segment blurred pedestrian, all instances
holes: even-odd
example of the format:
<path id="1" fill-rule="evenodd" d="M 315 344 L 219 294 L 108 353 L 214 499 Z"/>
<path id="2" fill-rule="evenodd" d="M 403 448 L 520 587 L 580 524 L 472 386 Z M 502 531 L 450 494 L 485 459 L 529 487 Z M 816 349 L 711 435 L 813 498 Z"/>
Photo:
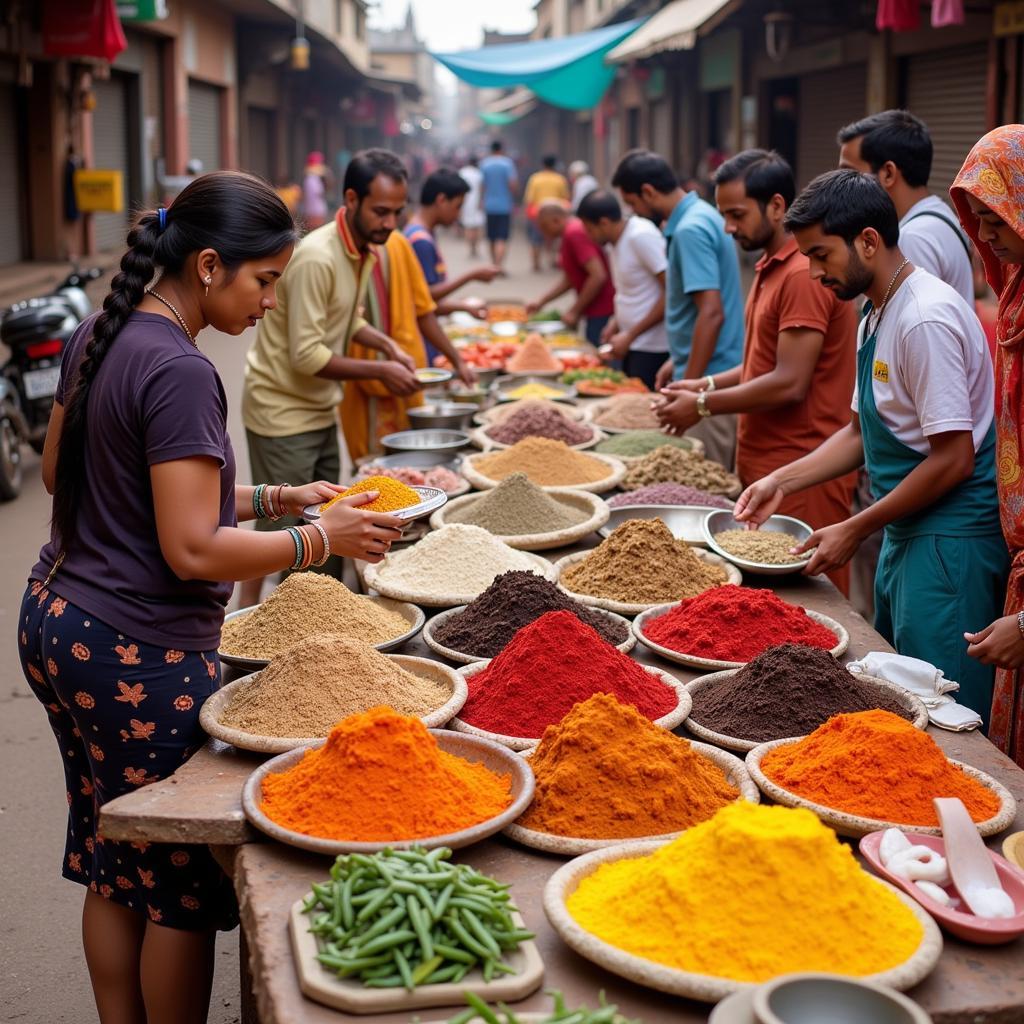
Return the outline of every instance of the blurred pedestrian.
<path id="1" fill-rule="evenodd" d="M 589 166 L 584 160 L 575 160 L 568 166 L 568 176 L 571 187 L 571 205 L 573 212 L 577 211 L 582 200 L 585 196 L 599 187 L 598 181 L 590 172 Z"/>
<path id="2" fill-rule="evenodd" d="M 527 233 L 531 251 L 533 272 L 540 272 L 542 268 L 542 257 L 544 252 L 552 253 L 551 243 L 540 230 L 537 221 L 538 214 L 541 204 L 548 199 L 555 199 L 567 203 L 570 197 L 569 186 L 564 176 L 556 170 L 557 159 L 555 155 L 550 154 L 543 157 L 541 170 L 535 172 L 528 178 L 524 193 L 524 202 L 527 221 Z"/>
<path id="3" fill-rule="evenodd" d="M 307 157 L 303 179 L 303 190 L 302 207 L 304 224 L 309 231 L 321 226 L 326 222 L 328 210 L 327 206 L 325 177 L 326 171 L 323 154 L 318 151 L 311 151 Z"/>
<path id="4" fill-rule="evenodd" d="M 463 228 L 469 251 L 469 257 L 474 260 L 478 258 L 478 247 L 485 221 L 485 216 L 482 206 L 482 176 L 476 155 L 470 154 L 458 173 L 466 181 L 468 188 L 460 213 L 460 223 Z"/>
<path id="5" fill-rule="evenodd" d="M 508 240 L 510 236 L 512 214 L 515 206 L 515 195 L 518 189 L 518 177 L 515 163 L 504 153 L 501 140 L 495 139 L 491 145 L 491 154 L 481 162 L 480 168 L 482 175 L 482 203 L 486 218 L 487 237 L 490 245 L 491 262 L 499 268 L 500 273 L 504 275 Z"/>

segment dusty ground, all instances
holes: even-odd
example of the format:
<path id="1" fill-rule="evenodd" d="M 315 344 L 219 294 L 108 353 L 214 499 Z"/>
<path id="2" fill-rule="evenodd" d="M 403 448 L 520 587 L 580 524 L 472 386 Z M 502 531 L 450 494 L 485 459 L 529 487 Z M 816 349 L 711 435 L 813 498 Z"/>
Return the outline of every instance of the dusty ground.
<path id="1" fill-rule="evenodd" d="M 0 833 L 4 851 L 0 863 L 0 1020 L 30 1024 L 87 1023 L 96 1020 L 87 973 L 81 952 L 79 930 L 82 889 L 59 876 L 65 825 L 64 786 L 59 756 L 43 712 L 22 681 L 16 648 L 16 618 L 28 571 L 46 537 L 50 503 L 38 475 L 38 458 L 26 448 L 27 471 L 24 491 L 16 501 L 0 505 L 0 701 Z M 236 338 L 205 332 L 199 343 L 216 363 L 225 382 L 232 412 L 231 429 L 239 462 L 239 481 L 249 479 L 244 436 L 238 417 L 241 376 L 249 335 Z M 209 1020 L 214 1024 L 235 1024 L 239 1019 L 237 932 L 221 937 L 214 992 Z M 547 286 L 548 278 L 530 274 L 526 243 L 520 238 L 512 250 L 511 276 L 487 286 L 472 286 L 465 291 L 505 298 L 534 297 Z M 444 252 L 453 275 L 466 269 L 465 244 L 454 238 L 444 239 Z"/>

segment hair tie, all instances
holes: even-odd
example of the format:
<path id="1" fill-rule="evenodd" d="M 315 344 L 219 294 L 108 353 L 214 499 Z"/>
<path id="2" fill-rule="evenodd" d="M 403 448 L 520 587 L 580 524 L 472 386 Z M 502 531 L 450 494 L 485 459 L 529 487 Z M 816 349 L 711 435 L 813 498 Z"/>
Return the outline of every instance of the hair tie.
<path id="1" fill-rule="evenodd" d="M 158 208 L 159 231 L 162 232 L 166 229 L 167 210 L 164 206 Z"/>

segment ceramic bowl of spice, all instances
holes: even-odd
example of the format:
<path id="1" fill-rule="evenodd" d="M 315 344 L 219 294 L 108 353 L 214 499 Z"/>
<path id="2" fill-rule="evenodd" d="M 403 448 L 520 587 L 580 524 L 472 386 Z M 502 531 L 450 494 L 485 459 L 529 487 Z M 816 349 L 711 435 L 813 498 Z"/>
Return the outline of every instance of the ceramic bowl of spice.
<path id="1" fill-rule="evenodd" d="M 456 499 L 434 514 L 429 522 L 433 529 L 438 529 L 450 523 L 464 523 L 483 527 L 514 549 L 534 551 L 566 546 L 599 529 L 608 520 L 609 508 L 598 495 L 570 488 L 544 490 L 531 482 L 525 474 L 517 473 L 507 477 L 494 489 Z"/>
<path id="2" fill-rule="evenodd" d="M 621 482 L 622 490 L 630 490 L 654 484 L 671 483 L 687 485 L 706 492 L 736 499 L 743 489 L 739 478 L 716 462 L 694 452 L 666 444 L 648 453 L 629 465 Z"/>
<path id="3" fill-rule="evenodd" d="M 673 729 L 683 723 L 692 704 L 681 681 L 666 671 L 638 664 L 602 638 L 596 631 L 568 611 L 551 611 L 522 628 L 496 657 L 485 663 L 471 664 L 460 670 L 469 687 L 469 696 L 459 716 L 451 722 L 451 728 L 499 742 L 518 751 L 538 745 L 546 728 L 560 721 L 575 705 L 598 692 L 606 692 L 631 705 L 662 728 Z"/>
<path id="4" fill-rule="evenodd" d="M 742 668 L 710 673 L 686 683 L 694 705 L 686 724 L 688 731 L 705 742 L 745 754 L 761 743 L 787 738 L 790 734 L 807 735 L 834 715 L 878 708 L 899 715 L 921 731 L 928 727 L 928 711 L 921 699 L 898 685 L 879 678 L 851 673 L 828 652 L 822 649 L 787 643 L 768 648 Z"/>
<path id="5" fill-rule="evenodd" d="M 584 605 L 571 599 L 548 580 L 530 572 L 513 571 L 500 574 L 483 593 L 469 605 L 442 611 L 429 620 L 423 634 L 424 643 L 435 653 L 449 660 L 465 664 L 487 661 L 500 653 L 520 629 L 551 611 L 569 611 L 623 653 L 628 653 L 637 643 L 628 620 L 616 614 Z"/>
<path id="6" fill-rule="evenodd" d="M 556 581 L 561 589 L 579 602 L 629 616 L 635 616 L 655 606 L 690 597 L 726 583 L 740 584 L 742 578 L 739 570 L 713 553 L 694 548 L 676 539 L 660 519 L 648 520 L 629 520 L 620 526 L 596 548 L 567 555 L 555 562 Z"/>
<path id="7" fill-rule="evenodd" d="M 624 464 L 614 457 L 573 450 L 563 442 L 537 437 L 527 437 L 506 450 L 469 455 L 464 461 L 463 474 L 478 489 L 485 490 L 495 487 L 506 477 L 517 472 L 525 473 L 532 482 L 545 489 L 570 487 L 595 493 L 604 493 L 618 485 L 626 471 Z"/>
<path id="8" fill-rule="evenodd" d="M 312 852 L 334 856 L 347 852 L 369 852 L 411 846 L 461 848 L 498 832 L 522 813 L 533 797 L 534 775 L 525 760 L 498 744 L 444 730 L 428 730 L 419 719 L 404 716 L 384 706 L 339 721 L 325 741 L 281 754 L 258 767 L 243 785 L 242 808 L 251 824 L 274 839 Z"/>
<path id="9" fill-rule="evenodd" d="M 711 1003 L 782 974 L 807 970 L 830 971 L 906 990 L 919 983 L 937 966 L 943 941 L 936 923 L 909 897 L 863 870 L 847 847 L 810 812 L 737 801 L 669 842 L 629 842 L 581 856 L 558 869 L 545 886 L 544 909 L 553 928 L 574 951 L 606 970 L 655 990 Z"/>
<path id="10" fill-rule="evenodd" d="M 505 829 L 505 835 L 529 847 L 570 857 L 634 839 L 670 838 L 712 816 L 724 805 L 742 798 L 757 804 L 760 794 L 739 758 L 703 743 L 693 743 L 655 725 L 634 708 L 605 693 L 597 693 L 577 705 L 556 725 L 549 726 L 537 747 L 523 752 L 535 774 L 534 800 L 521 818 Z"/>
<path id="11" fill-rule="evenodd" d="M 809 525 L 793 517 L 774 514 L 755 530 L 735 519 L 730 511 L 716 510 L 706 514 L 703 527 L 705 538 L 710 548 L 721 556 L 744 570 L 763 575 L 782 575 L 802 571 L 810 561 L 813 551 L 802 555 L 792 555 L 789 549 L 806 541 L 814 531 Z"/>
<path id="12" fill-rule="evenodd" d="M 340 719 L 385 703 L 400 713 L 417 716 L 429 727 L 442 728 L 459 712 L 469 694 L 465 682 L 454 669 L 430 659 L 397 655 L 383 655 L 364 644 L 325 633 L 279 655 L 270 666 L 221 688 L 204 704 L 199 720 L 208 734 L 239 748 L 264 753 L 279 753 L 308 745 L 325 737 Z"/>
<path id="13" fill-rule="evenodd" d="M 998 781 L 976 768 L 948 758 L 932 737 L 897 715 L 882 709 L 834 716 L 809 735 L 796 739 L 782 739 L 758 745 L 745 756 L 749 771 L 763 793 L 779 805 L 807 807 L 839 834 L 856 838 L 889 827 L 935 835 L 941 834 L 933 797 L 957 797 L 962 800 L 982 837 L 997 834 L 1010 825 L 1016 814 L 1016 799 Z"/>
<path id="14" fill-rule="evenodd" d="M 798 644 L 828 651 L 833 658 L 839 658 L 849 647 L 849 633 L 838 621 L 814 611 L 784 602 L 769 590 L 727 585 L 705 591 L 695 597 L 672 604 L 658 606 L 640 614 L 633 624 L 634 632 L 640 642 L 667 660 L 703 670 L 739 669 L 768 649 L 780 644 Z"/>
<path id="15" fill-rule="evenodd" d="M 530 571 L 551 579 L 554 573 L 552 563 L 541 556 L 512 548 L 480 527 L 466 524 L 450 524 L 428 534 L 420 541 L 399 552 L 391 551 L 380 563 L 365 566 L 363 580 L 367 589 L 397 600 L 406 600 L 421 606 L 446 608 L 471 603 L 500 573 L 515 569 Z"/>
<path id="16" fill-rule="evenodd" d="M 416 605 L 380 597 L 358 595 L 329 575 L 306 571 L 289 574 L 262 604 L 230 613 L 226 616 L 218 654 L 221 661 L 235 668 L 253 670 L 264 668 L 272 658 L 294 646 L 323 633 L 331 633 L 368 643 L 381 652 L 393 650 L 414 637 L 423 627 L 425 615 Z"/>

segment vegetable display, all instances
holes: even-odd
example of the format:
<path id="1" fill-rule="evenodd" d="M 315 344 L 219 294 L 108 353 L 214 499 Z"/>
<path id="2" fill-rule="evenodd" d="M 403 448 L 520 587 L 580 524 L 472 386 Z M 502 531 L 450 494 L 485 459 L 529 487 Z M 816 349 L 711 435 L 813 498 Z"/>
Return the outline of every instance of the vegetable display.
<path id="1" fill-rule="evenodd" d="M 625 391 L 648 391 L 642 379 L 629 377 L 620 371 L 607 367 L 570 370 L 564 373 L 559 378 L 562 383 L 575 385 L 579 393 L 597 396 L 613 394 Z"/>
<path id="2" fill-rule="evenodd" d="M 487 983 L 500 974 L 517 973 L 502 958 L 534 935 L 515 923 L 512 915 L 516 912 L 506 886 L 464 864 L 448 864 L 453 851 L 444 847 L 427 852 L 421 847 L 365 855 L 356 853 L 339 856 L 330 870 L 330 880 L 314 884 L 302 910 L 311 916 L 310 931 L 322 941 L 317 960 L 340 978 L 356 978 L 367 988 L 414 988 L 419 985 L 461 981 L 469 971 L 479 966 Z"/>
<path id="3" fill-rule="evenodd" d="M 641 1024 L 640 1020 L 629 1020 L 619 1013 L 617 1004 L 606 1003 L 603 990 L 599 997 L 599 1006 L 595 1011 L 584 1006 L 574 1010 L 568 1009 L 561 991 L 548 991 L 548 995 L 552 996 L 555 1006 L 538 1024 Z M 508 1005 L 500 1002 L 494 1009 L 478 996 L 472 993 L 466 993 L 467 1009 L 449 1019 L 448 1024 L 470 1024 L 477 1020 L 484 1024 L 521 1024 L 520 1020 Z"/>

